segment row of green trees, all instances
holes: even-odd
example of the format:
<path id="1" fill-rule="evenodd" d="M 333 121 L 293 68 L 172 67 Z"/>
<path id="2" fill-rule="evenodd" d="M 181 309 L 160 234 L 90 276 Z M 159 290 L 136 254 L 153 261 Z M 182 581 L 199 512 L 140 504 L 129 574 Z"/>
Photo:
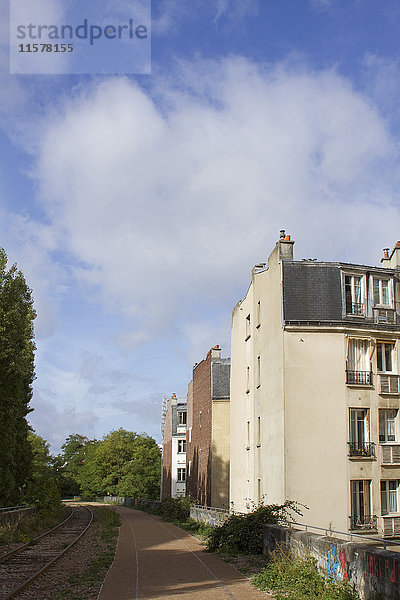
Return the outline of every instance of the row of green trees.
<path id="1" fill-rule="evenodd" d="M 91 440 L 84 436 L 78 434 L 70 435 L 62 447 L 62 453 L 55 458 L 54 464 L 63 497 L 79 494 L 89 498 L 105 495 L 112 495 L 139 498 L 151 498 L 158 497 L 160 489 L 161 455 L 160 449 L 154 439 L 147 435 L 124 430 L 121 428 L 108 434 L 101 440 Z"/>
<path id="2" fill-rule="evenodd" d="M 33 393 L 35 344 L 33 323 L 36 315 L 33 305 L 32 291 L 28 287 L 23 274 L 15 264 L 7 269 L 7 254 L 0 247 L 0 502 L 0 506 L 9 506 L 28 502 L 47 508 L 56 505 L 61 496 L 81 494 L 87 497 L 109 494 L 136 497 L 153 497 L 159 495 L 160 475 L 160 451 L 154 439 L 144 434 L 138 434 L 121 429 L 111 432 L 101 440 L 91 440 L 78 434 L 70 435 L 62 447 L 62 453 L 55 457 L 51 456 L 47 442 L 32 431 L 27 421 L 27 416 L 32 410 L 29 405 Z"/>

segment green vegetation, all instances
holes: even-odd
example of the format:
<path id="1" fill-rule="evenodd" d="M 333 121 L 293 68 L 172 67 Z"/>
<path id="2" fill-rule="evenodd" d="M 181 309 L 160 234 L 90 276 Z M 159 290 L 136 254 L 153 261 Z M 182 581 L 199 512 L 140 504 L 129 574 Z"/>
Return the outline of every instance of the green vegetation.
<path id="1" fill-rule="evenodd" d="M 320 600 L 357 600 L 357 596 L 352 592 L 350 584 L 346 581 L 335 581 L 324 577 L 317 571 L 317 564 L 315 558 L 291 559 L 281 551 L 276 553 L 271 562 L 266 569 L 254 576 L 253 582 L 259 589 L 273 592 L 274 600 Z"/>
<path id="2" fill-rule="evenodd" d="M 58 524 L 64 518 L 68 517 L 69 509 L 62 507 L 56 512 L 39 511 L 32 515 L 25 517 L 18 522 L 11 522 L 0 526 L 0 545 L 19 543 L 26 543 Z"/>
<path id="3" fill-rule="evenodd" d="M 58 514 L 60 503 L 60 492 L 51 456 L 49 450 L 49 446 L 43 438 L 32 432 L 28 432 L 28 440 L 30 445 L 33 458 L 32 467 L 32 475 L 26 490 L 25 498 L 28 503 L 36 506 L 39 510 L 51 513 Z"/>
<path id="4" fill-rule="evenodd" d="M 82 457 L 79 464 L 75 466 L 75 472 L 70 466 L 71 460 L 67 461 L 67 470 L 79 485 L 82 495 L 88 498 L 104 495 L 121 496 L 136 498 L 151 498 L 159 494 L 161 465 L 161 453 L 154 439 L 146 435 L 128 431 L 121 428 L 106 435 L 102 441 L 88 440 L 78 455 Z"/>
<path id="5" fill-rule="evenodd" d="M 32 385 L 34 378 L 34 341 L 33 322 L 35 316 L 31 291 L 27 285 L 23 274 L 15 264 L 7 270 L 7 257 L 4 250 L 0 248 L 0 387 L 1 391 L 0 404 L 0 506 L 20 504 L 24 499 L 24 492 L 32 472 L 32 453 L 28 438 L 29 427 L 25 416 L 32 410 L 28 407 L 32 396 Z"/>
<path id="6" fill-rule="evenodd" d="M 51 600 L 87 600 L 91 598 L 97 598 L 99 587 L 103 581 L 106 574 L 113 561 L 114 557 L 118 534 L 118 529 L 121 523 L 119 515 L 115 510 L 108 508 L 96 508 L 94 522 L 97 527 L 97 533 L 94 542 L 94 551 L 93 553 L 96 557 L 89 562 L 80 573 L 74 575 L 52 596 Z"/>
<path id="7" fill-rule="evenodd" d="M 290 519 L 293 512 L 301 515 L 300 504 L 292 501 L 287 501 L 281 505 L 261 505 L 248 514 L 242 515 L 232 515 L 220 526 L 213 528 L 208 540 L 208 549 L 211 551 L 217 551 L 225 555 L 246 554 L 261 554 L 263 551 L 263 531 L 262 526 L 265 524 L 276 524 L 283 520 Z"/>

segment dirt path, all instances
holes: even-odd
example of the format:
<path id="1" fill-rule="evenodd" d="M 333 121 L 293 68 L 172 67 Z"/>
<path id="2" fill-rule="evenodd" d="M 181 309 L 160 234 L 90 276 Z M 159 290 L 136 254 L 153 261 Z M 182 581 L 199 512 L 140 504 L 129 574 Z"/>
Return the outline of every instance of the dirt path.
<path id="1" fill-rule="evenodd" d="M 133 600 L 169 598 L 179 600 L 199 599 L 203 600 L 269 600 L 267 594 L 255 589 L 243 575 L 216 555 L 204 552 L 204 548 L 196 539 L 177 527 L 142 512 L 118 506 L 122 521 L 115 560 L 108 573 L 99 596 L 99 600 Z"/>

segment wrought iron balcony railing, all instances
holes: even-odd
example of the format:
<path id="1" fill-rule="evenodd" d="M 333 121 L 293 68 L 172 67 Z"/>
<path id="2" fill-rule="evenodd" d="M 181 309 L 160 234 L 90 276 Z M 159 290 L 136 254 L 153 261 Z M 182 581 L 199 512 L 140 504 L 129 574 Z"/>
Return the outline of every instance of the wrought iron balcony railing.
<path id="1" fill-rule="evenodd" d="M 375 442 L 348 442 L 349 456 L 352 457 L 375 457 Z"/>
<path id="2" fill-rule="evenodd" d="M 372 385 L 372 371 L 362 371 L 346 370 L 346 384 L 365 385 Z"/>
<path id="3" fill-rule="evenodd" d="M 364 316 L 364 303 L 353 303 L 347 302 L 346 305 L 346 313 L 350 315 L 363 316 Z"/>
<path id="4" fill-rule="evenodd" d="M 350 530 L 373 530 L 377 529 L 377 515 L 353 515 L 349 517 L 350 519 Z"/>

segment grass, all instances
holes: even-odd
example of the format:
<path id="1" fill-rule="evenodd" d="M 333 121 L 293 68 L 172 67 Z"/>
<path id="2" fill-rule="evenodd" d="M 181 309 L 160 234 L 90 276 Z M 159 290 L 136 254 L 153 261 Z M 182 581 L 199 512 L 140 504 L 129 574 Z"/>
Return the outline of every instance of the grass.
<path id="1" fill-rule="evenodd" d="M 253 582 L 259 589 L 272 593 L 275 600 L 357 600 L 358 596 L 354 594 L 349 583 L 345 581 L 336 581 L 326 578 L 318 572 L 316 559 L 311 557 L 291 559 L 281 550 L 276 550 L 271 561 L 266 568 L 253 577 Z"/>
<path id="2" fill-rule="evenodd" d="M 56 512 L 52 511 L 50 512 L 43 510 L 31 515 L 24 517 L 18 522 L 6 523 L 0 527 L 0 546 L 5 545 L 19 543 L 26 543 L 31 541 L 42 533 L 50 529 L 59 523 L 62 518 L 67 518 L 69 511 L 65 507 L 61 507 Z"/>
<path id="3" fill-rule="evenodd" d="M 100 507 L 95 509 L 94 523 L 97 524 L 98 533 L 95 539 L 95 552 L 96 556 L 91 560 L 83 571 L 70 577 L 63 588 L 54 594 L 50 600 L 87 600 L 90 598 L 97 598 L 99 588 L 104 579 L 106 574 L 114 559 L 119 527 L 121 523 L 118 513 L 114 510 Z"/>

